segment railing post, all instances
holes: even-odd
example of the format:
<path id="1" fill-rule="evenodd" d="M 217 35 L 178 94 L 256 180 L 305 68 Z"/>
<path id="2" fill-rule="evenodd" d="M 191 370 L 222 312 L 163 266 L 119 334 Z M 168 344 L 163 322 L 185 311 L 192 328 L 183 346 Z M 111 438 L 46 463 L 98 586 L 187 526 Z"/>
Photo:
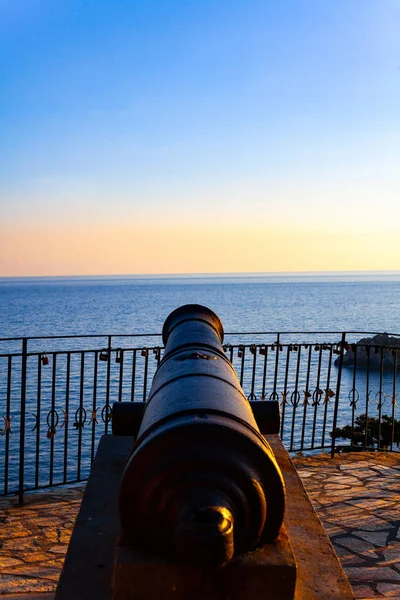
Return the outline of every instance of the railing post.
<path id="1" fill-rule="evenodd" d="M 280 333 L 277 333 L 276 349 L 275 364 L 274 380 L 273 391 L 273 395 L 274 399 L 278 399 L 276 398 L 277 392 L 276 393 L 277 386 L 277 382 L 278 374 L 279 362 L 280 342 Z"/>
<path id="2" fill-rule="evenodd" d="M 105 434 L 108 434 L 109 413 L 110 397 L 111 370 L 111 363 L 112 341 L 112 337 L 110 334 L 108 337 L 108 353 L 107 370 L 106 393 L 106 399 L 105 422 Z"/>
<path id="3" fill-rule="evenodd" d="M 19 493 L 18 491 L 19 504 L 22 505 L 24 500 L 24 459 L 25 437 L 25 428 L 26 406 L 26 385 L 27 363 L 27 352 L 28 338 L 23 338 L 22 343 L 22 354 L 21 377 L 21 406 L 20 417 L 21 421 L 20 428 L 20 441 L 19 464 Z"/>
<path id="4" fill-rule="evenodd" d="M 334 458 L 335 448 L 335 431 L 337 424 L 337 419 L 339 403 L 340 390 L 342 371 L 344 351 L 346 336 L 345 331 L 342 335 L 340 346 L 340 353 L 338 371 L 336 389 L 335 404 L 334 409 L 333 422 L 332 435 L 331 458 Z"/>
<path id="5" fill-rule="evenodd" d="M 144 377 L 143 382 L 143 402 L 146 402 L 147 392 L 147 387 L 148 367 L 148 363 L 149 357 L 148 348 L 147 350 L 146 348 L 145 353 Z"/>

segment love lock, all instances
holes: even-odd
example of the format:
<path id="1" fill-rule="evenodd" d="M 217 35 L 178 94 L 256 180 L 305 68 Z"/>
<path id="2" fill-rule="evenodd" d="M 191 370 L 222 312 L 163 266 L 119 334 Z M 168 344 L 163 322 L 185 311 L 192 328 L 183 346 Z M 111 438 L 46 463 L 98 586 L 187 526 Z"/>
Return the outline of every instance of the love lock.
<path id="1" fill-rule="evenodd" d="M 106 349 L 102 349 L 99 356 L 99 360 L 106 362 L 108 361 L 108 350 Z"/>
<path id="2" fill-rule="evenodd" d="M 47 438 L 51 440 L 52 440 L 57 432 L 57 431 L 56 427 L 50 427 L 48 430 L 47 434 Z"/>
<path id="3" fill-rule="evenodd" d="M 4 416 L 1 418 L 3 418 L 5 425 L 4 429 L 0 429 L 0 434 L 3 436 L 8 432 L 13 435 L 13 431 L 11 429 L 11 421 L 13 417 L 9 418 L 8 418 Z"/>
<path id="4" fill-rule="evenodd" d="M 93 423 L 96 424 L 98 424 L 97 415 L 97 409 L 93 409 L 95 410 L 91 411 L 91 418 L 89 422 L 89 425 Z"/>
<path id="5" fill-rule="evenodd" d="M 148 349 L 147 348 L 143 348 L 141 351 L 141 356 L 146 357 L 147 357 L 148 353 Z"/>
<path id="6" fill-rule="evenodd" d="M 116 356 L 115 361 L 117 363 L 121 363 L 122 361 L 122 352 L 121 348 L 117 348 L 116 352 Z"/>
<path id="7" fill-rule="evenodd" d="M 42 365 L 48 365 L 49 363 L 49 356 L 48 358 L 47 354 L 44 353 L 41 355 L 41 359 Z"/>

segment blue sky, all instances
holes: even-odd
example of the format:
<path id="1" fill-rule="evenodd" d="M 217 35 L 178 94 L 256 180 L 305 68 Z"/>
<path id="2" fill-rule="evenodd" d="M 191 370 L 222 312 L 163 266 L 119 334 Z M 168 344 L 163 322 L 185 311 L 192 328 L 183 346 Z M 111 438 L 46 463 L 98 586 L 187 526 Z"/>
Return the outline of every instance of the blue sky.
<path id="1" fill-rule="evenodd" d="M 400 3 L 396 0 L 184 1 L 0 0 L 0 208 L 5 231 L 0 249 L 0 268 L 3 274 L 58 274 L 56 262 L 65 274 L 74 274 L 78 266 L 54 255 L 48 266 L 34 261 L 28 248 L 21 249 L 20 234 L 26 227 L 41 240 L 63 226 L 87 228 L 92 236 L 104 236 L 104 227 L 113 223 L 113 244 L 118 237 L 118 226 L 133 237 L 146 231 L 165 245 L 171 220 L 185 229 L 206 224 L 212 214 L 215 228 L 219 223 L 232 227 L 232 236 L 244 222 L 249 236 L 252 229 L 285 228 L 298 237 L 326 230 L 327 222 L 339 235 L 353 228 L 356 235 L 389 228 L 392 237 L 399 229 L 400 99 Z M 275 270 L 267 258 L 253 269 L 254 257 L 249 250 L 247 271 Z M 400 246 L 392 242 L 390 268 L 400 268 Z M 113 272 L 126 272 L 130 265 L 116 261 L 105 266 Z M 339 256 L 337 268 L 369 268 L 362 260 L 346 265 Z M 300 269 L 286 260 L 277 270 Z M 314 269 L 309 255 L 304 256 L 304 270 Z M 386 256 L 370 268 L 386 268 Z M 235 265 L 217 265 L 215 271 L 232 270 Z M 190 267 L 171 262 L 177 273 Z M 142 266 L 162 273 L 156 262 Z M 332 257 L 326 257 L 327 269 L 336 267 Z M 140 261 L 133 264 L 134 271 L 141 271 Z M 96 268 L 90 261 L 83 268 Z M 174 239 L 179 246 L 179 230 Z"/>

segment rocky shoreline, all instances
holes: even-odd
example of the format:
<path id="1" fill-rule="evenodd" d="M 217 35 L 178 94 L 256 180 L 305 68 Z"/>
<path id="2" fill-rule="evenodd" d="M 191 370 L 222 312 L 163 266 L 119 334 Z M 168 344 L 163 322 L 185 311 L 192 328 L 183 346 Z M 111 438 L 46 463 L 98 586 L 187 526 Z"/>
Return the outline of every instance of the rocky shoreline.
<path id="1" fill-rule="evenodd" d="M 396 370 L 400 368 L 400 361 L 398 357 L 398 351 L 400 348 L 400 338 L 388 335 L 387 332 L 370 337 L 360 339 L 357 343 L 344 345 L 346 350 L 343 356 L 343 366 L 347 367 L 368 368 L 375 370 L 380 370 L 382 365 L 383 370 Z M 341 357 L 337 357 L 334 364 L 338 367 Z"/>

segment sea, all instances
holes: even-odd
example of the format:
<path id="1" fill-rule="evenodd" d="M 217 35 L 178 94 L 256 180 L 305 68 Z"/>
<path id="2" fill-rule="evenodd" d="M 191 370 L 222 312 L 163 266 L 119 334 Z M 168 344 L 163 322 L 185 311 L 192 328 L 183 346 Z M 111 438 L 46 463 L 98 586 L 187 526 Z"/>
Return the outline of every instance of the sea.
<path id="1" fill-rule="evenodd" d="M 97 334 L 160 333 L 164 322 L 169 313 L 180 305 L 194 303 L 205 305 L 217 313 L 223 323 L 226 332 L 300 331 L 353 331 L 400 332 L 400 271 L 394 272 L 369 272 L 333 273 L 209 275 L 165 276 L 137 276 L 0 278 L 0 338 L 8 337 Z"/>
<path id="2" fill-rule="evenodd" d="M 20 383 L 16 383 L 21 367 L 15 359 L 11 368 L 6 354 L 21 351 L 21 342 L 10 338 L 42 338 L 30 341 L 30 350 L 50 351 L 43 336 L 88 336 L 84 343 L 97 343 L 93 336 L 147 335 L 146 345 L 162 345 L 160 335 L 164 321 L 171 311 L 184 304 L 193 303 L 204 305 L 216 312 L 224 326 L 226 344 L 272 343 L 279 334 L 288 342 L 340 341 L 341 332 L 350 332 L 346 338 L 352 343 L 365 336 L 363 332 L 400 334 L 400 272 L 385 272 L 216 274 L 210 275 L 50 277 L 0 278 L 0 494 L 17 488 L 20 471 L 17 455 L 21 448 L 19 440 Z M 85 428 L 68 423 L 61 436 L 60 420 L 56 435 L 49 435 L 51 415 L 66 418 L 65 393 L 66 365 L 59 354 L 55 389 L 52 385 L 51 368 L 42 370 L 41 390 L 38 397 L 37 355 L 34 364 L 32 379 L 28 381 L 25 453 L 26 469 L 25 478 L 31 488 L 82 478 L 88 473 L 95 443 L 93 407 L 91 422 L 89 414 L 93 365 L 86 363 L 84 383 L 77 362 L 76 372 L 71 381 L 69 413 L 76 418 L 84 400 L 88 416 Z M 307 382 L 306 355 L 304 349 L 297 386 L 302 397 L 289 396 L 295 385 L 296 360 L 291 358 L 290 369 L 282 354 L 277 394 L 279 399 L 292 398 L 283 408 L 285 423 L 282 440 L 291 448 L 318 446 L 318 435 L 328 445 L 334 402 L 324 404 L 322 395 L 311 397 L 310 406 L 303 409 L 302 401 L 305 388 L 335 388 L 337 369 L 324 363 L 318 375 L 318 351 L 312 355 L 313 381 Z M 355 415 L 364 412 L 367 402 L 371 417 L 380 411 L 399 418 L 397 391 L 400 382 L 394 374 L 358 373 L 355 382 L 352 368 L 343 371 L 338 426 L 348 424 Z M 117 365 L 113 364 L 111 375 L 112 395 L 122 391 L 130 399 L 130 381 L 119 383 Z M 252 355 L 246 354 L 247 370 L 242 383 L 247 396 L 250 392 Z M 84 348 L 75 340 L 67 338 L 58 349 Z M 104 391 L 105 379 L 98 372 L 99 397 Z M 260 396 L 262 373 L 258 370 L 256 395 Z M 241 360 L 235 349 L 234 365 L 239 374 Z M 66 456 L 64 443 L 68 438 L 72 451 Z M 288 374 L 288 390 L 284 385 L 285 363 Z M 142 401 L 143 386 L 135 391 Z M 355 408 L 355 384 L 359 403 Z M 256 369 L 262 369 L 260 355 Z M 6 420 L 11 416 L 11 421 L 7 430 Z M 156 366 L 153 360 L 151 368 L 153 373 Z M 315 431 L 307 430 L 314 423 Z M 129 365 L 128 354 L 124 369 Z M 144 342 L 138 337 L 139 347 Z M 266 387 L 273 385 L 271 378 Z"/>

